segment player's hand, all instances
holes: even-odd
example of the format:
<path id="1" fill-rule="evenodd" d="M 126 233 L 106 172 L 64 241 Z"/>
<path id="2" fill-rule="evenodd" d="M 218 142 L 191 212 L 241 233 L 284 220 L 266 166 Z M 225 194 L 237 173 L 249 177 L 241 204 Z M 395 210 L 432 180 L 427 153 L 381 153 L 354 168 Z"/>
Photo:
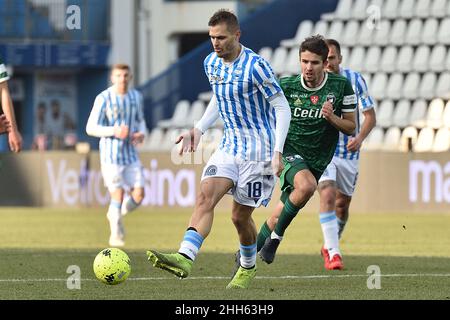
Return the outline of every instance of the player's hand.
<path id="1" fill-rule="evenodd" d="M 143 142 L 145 137 L 143 133 L 141 132 L 134 132 L 131 136 L 131 141 L 133 145 L 137 145 Z"/>
<path id="2" fill-rule="evenodd" d="M 328 122 L 334 115 L 333 105 L 328 101 L 327 101 L 323 104 L 322 109 L 322 113 L 324 117 Z"/>
<path id="3" fill-rule="evenodd" d="M 129 128 L 127 125 L 123 125 L 122 123 L 122 125 L 114 127 L 114 136 L 119 139 L 123 140 L 127 138 L 129 134 Z"/>
<path id="4" fill-rule="evenodd" d="M 196 151 L 202 135 L 202 133 L 199 129 L 195 128 L 192 128 L 192 129 L 182 134 L 176 139 L 175 144 L 182 142 L 182 143 L 181 147 L 179 151 L 179 155 L 182 155 L 183 153 L 194 152 Z"/>
<path id="5" fill-rule="evenodd" d="M 353 152 L 358 151 L 360 149 L 362 142 L 358 137 L 354 137 L 350 138 L 348 143 L 347 146 L 348 151 Z"/>
<path id="6" fill-rule="evenodd" d="M 0 115 L 0 134 L 1 134 L 5 133 L 10 132 L 11 128 L 10 122 L 9 122 L 4 114 Z"/>
<path id="7" fill-rule="evenodd" d="M 10 130 L 9 133 L 8 137 L 9 139 L 9 144 L 11 151 L 15 152 L 16 153 L 20 152 L 22 148 L 22 137 L 20 133 L 16 130 Z"/>
<path id="8" fill-rule="evenodd" d="M 279 178 L 284 168 L 284 165 L 282 159 L 282 154 L 279 152 L 274 152 L 274 154 L 272 160 L 272 166 L 273 174 L 277 176 Z"/>

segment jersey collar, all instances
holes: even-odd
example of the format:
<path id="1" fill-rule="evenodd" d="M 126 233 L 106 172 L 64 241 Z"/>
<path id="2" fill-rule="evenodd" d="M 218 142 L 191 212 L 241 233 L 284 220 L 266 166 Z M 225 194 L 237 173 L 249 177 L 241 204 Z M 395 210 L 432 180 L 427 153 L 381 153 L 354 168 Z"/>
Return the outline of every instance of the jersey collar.
<path id="1" fill-rule="evenodd" d="M 304 83 L 303 74 L 300 75 L 301 79 L 300 79 L 302 87 L 306 90 L 309 91 L 316 91 L 321 89 L 325 84 L 328 78 L 328 72 L 325 72 L 324 78 L 322 82 L 319 86 L 314 88 L 310 88 Z"/>

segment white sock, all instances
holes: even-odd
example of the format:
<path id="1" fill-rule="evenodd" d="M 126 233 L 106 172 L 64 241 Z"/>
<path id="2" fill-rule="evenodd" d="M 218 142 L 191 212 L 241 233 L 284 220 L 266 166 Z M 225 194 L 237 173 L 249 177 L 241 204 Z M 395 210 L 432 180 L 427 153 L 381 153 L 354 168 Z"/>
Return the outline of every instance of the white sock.
<path id="1" fill-rule="evenodd" d="M 275 231 L 272 231 L 271 235 L 271 239 L 278 239 L 281 243 L 281 241 L 283 238 L 283 236 L 280 236 L 275 233 Z"/>
<path id="2" fill-rule="evenodd" d="M 111 237 L 119 238 L 123 238 L 124 234 L 123 226 L 122 224 L 121 209 L 121 205 L 118 201 L 111 200 L 108 210 L 107 215 L 107 217 L 109 221 L 110 227 Z"/>
<path id="3" fill-rule="evenodd" d="M 187 256 L 193 261 L 195 261 L 195 259 L 202 244 L 204 240 L 204 239 L 197 231 L 190 229 L 185 232 L 185 234 L 183 240 L 180 245 L 178 252 L 183 254 Z"/>
<path id="4" fill-rule="evenodd" d="M 134 200 L 132 196 L 126 196 L 122 204 L 121 213 L 123 215 L 124 215 L 136 209 L 140 204 L 137 204 Z"/>
<path id="5" fill-rule="evenodd" d="M 334 255 L 338 254 L 340 255 L 339 245 L 338 230 L 338 226 L 335 211 L 320 213 L 319 218 L 320 216 L 320 221 L 324 238 L 324 245 L 326 249 L 328 249 L 330 260 L 332 259 Z"/>
<path id="6" fill-rule="evenodd" d="M 244 268 L 251 268 L 255 266 L 256 264 L 257 248 L 257 244 L 255 243 L 252 245 L 244 245 L 240 244 L 240 256 L 241 254 L 240 261 L 240 265 Z"/>

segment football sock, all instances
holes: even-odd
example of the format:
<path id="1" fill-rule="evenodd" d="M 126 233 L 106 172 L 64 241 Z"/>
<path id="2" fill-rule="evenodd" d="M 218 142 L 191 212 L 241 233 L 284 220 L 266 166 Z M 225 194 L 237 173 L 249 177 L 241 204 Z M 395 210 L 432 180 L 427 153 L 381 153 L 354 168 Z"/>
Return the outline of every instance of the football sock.
<path id="1" fill-rule="evenodd" d="M 294 205 L 290 200 L 291 199 L 287 199 L 284 204 L 284 206 L 274 230 L 277 235 L 279 236 L 283 236 L 285 231 L 291 222 L 295 217 L 299 211 L 301 209 L 300 208 Z"/>
<path id="2" fill-rule="evenodd" d="M 345 226 L 347 222 L 346 218 L 345 220 L 338 218 L 337 217 L 338 229 L 339 229 L 338 234 L 339 239 L 341 238 L 342 234 L 342 233 L 344 230 Z"/>
<path id="3" fill-rule="evenodd" d="M 256 263 L 256 256 L 257 250 L 256 252 L 257 246 L 255 242 L 254 244 L 246 246 L 241 244 L 240 245 L 240 253 L 241 257 L 240 258 L 240 264 L 243 268 L 250 269 L 254 267 Z"/>
<path id="4" fill-rule="evenodd" d="M 124 201 L 122 205 L 122 211 L 121 209 L 122 214 L 124 214 L 132 211 L 136 209 L 140 204 L 136 203 L 132 196 L 128 196 Z"/>
<path id="5" fill-rule="evenodd" d="M 324 245 L 327 250 L 328 248 L 329 255 L 331 260 L 334 255 L 338 254 L 340 255 L 339 245 L 338 232 L 338 225 L 336 216 L 335 211 L 320 213 L 319 217 L 324 238 Z"/>
<path id="6" fill-rule="evenodd" d="M 204 240 L 204 238 L 193 228 L 188 228 L 186 232 L 185 233 L 183 240 L 178 251 L 179 253 L 188 258 L 194 261 L 202 244 Z"/>
<path id="7" fill-rule="evenodd" d="M 270 236 L 271 232 L 266 220 L 263 225 L 261 227 L 259 232 L 257 236 L 257 252 L 259 252 L 264 245 L 266 238 Z"/>
<path id="8" fill-rule="evenodd" d="M 110 227 L 111 235 L 115 237 L 118 237 L 123 236 L 120 231 L 119 224 L 121 217 L 121 203 L 115 200 L 111 200 L 110 203 L 107 214 L 107 217 L 110 223 Z"/>

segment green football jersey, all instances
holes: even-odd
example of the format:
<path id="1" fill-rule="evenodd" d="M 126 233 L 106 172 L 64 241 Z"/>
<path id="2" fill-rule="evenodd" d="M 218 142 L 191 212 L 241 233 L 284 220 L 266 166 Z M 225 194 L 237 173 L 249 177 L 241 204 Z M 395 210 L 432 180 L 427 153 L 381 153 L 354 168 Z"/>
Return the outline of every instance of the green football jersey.
<path id="1" fill-rule="evenodd" d="M 0 83 L 5 81 L 9 80 L 9 78 L 5 65 L 4 65 L 2 60 L 0 56 Z"/>
<path id="2" fill-rule="evenodd" d="M 340 75 L 326 72 L 324 80 L 321 85 L 316 88 L 308 88 L 304 83 L 301 75 L 282 78 L 280 80 L 280 84 L 289 103 L 291 110 L 291 121 L 287 137 L 284 148 L 283 157 L 288 160 L 293 159 L 292 156 L 300 155 L 308 165 L 312 169 L 323 172 L 331 160 L 335 151 L 339 135 L 339 131 L 328 122 L 323 116 L 321 110 L 324 103 L 328 100 L 333 104 L 334 113 L 341 118 L 342 112 L 354 112 L 356 109 L 356 96 L 349 81 L 344 77 Z"/>

